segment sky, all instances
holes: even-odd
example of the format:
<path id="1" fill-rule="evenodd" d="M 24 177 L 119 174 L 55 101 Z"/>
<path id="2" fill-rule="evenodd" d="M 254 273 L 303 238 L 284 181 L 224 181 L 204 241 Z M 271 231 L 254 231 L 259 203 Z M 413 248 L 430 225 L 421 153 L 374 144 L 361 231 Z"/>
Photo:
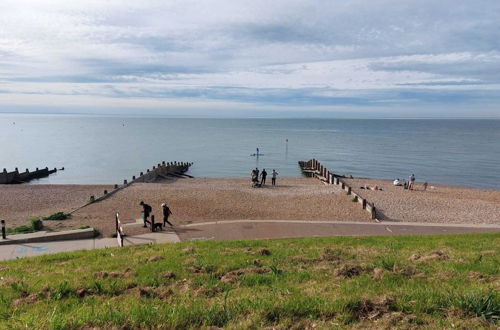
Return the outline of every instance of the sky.
<path id="1" fill-rule="evenodd" d="M 341 0 L 205 1 L 131 0 L 0 0 L 0 113 L 70 113 L 193 116 L 246 116 L 447 117 L 453 118 L 474 117 L 500 118 L 500 1 L 426 0 Z"/>

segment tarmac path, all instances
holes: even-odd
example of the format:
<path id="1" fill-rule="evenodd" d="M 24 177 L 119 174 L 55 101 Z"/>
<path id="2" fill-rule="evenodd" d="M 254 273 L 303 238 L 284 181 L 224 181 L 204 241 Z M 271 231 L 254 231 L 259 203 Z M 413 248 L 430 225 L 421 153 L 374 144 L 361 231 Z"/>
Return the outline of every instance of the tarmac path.
<path id="1" fill-rule="evenodd" d="M 500 233 L 500 225 L 469 225 L 465 224 L 455 225 L 445 224 L 376 222 L 350 222 L 316 221 L 282 220 L 229 220 L 225 221 L 214 221 L 189 224 L 175 227 L 165 231 L 125 237 L 124 245 L 133 245 L 202 240 L 228 240 L 286 238 L 342 236 L 375 236 L 408 235 L 459 234 L 484 233 Z M 35 243 L 24 243 L 4 245 L 0 245 L 0 260 L 5 260 L 64 252 L 114 247 L 118 246 L 116 238 L 102 238 L 98 239 L 89 239 Z"/>
<path id="2" fill-rule="evenodd" d="M 176 227 L 175 230 L 181 241 L 204 240 L 231 240 L 285 238 L 342 236 L 376 236 L 409 235 L 458 234 L 483 233 L 500 233 L 500 226 L 491 225 L 445 224 L 413 223 L 377 222 L 339 222 L 317 221 L 282 220 L 232 220 L 211 222 L 195 223 Z"/>

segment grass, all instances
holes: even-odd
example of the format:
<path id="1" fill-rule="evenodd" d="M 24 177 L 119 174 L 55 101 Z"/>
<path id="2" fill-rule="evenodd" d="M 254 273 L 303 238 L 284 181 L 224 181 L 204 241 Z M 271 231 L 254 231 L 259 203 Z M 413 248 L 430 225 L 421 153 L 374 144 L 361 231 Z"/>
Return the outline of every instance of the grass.
<path id="1" fill-rule="evenodd" d="M 36 232 L 41 230 L 43 226 L 40 220 L 36 218 L 31 218 L 30 220 L 29 218 L 30 225 L 24 225 L 16 227 L 6 228 L 6 235 L 24 234 Z"/>
<path id="2" fill-rule="evenodd" d="M 46 217 L 43 217 L 42 220 L 65 220 L 71 218 L 71 214 L 62 212 L 58 212 L 56 213 L 55 213 Z"/>
<path id="3" fill-rule="evenodd" d="M 207 241 L 119 248 L 56 254 L 4 262 L 0 262 L 0 329 L 32 328 L 37 329 L 111 328 L 192 329 L 214 327 L 233 329 L 250 328 L 371 328 L 433 328 L 494 329 L 499 326 L 499 258 L 500 234 L 476 234 L 476 235 L 321 238 L 223 242 Z"/>

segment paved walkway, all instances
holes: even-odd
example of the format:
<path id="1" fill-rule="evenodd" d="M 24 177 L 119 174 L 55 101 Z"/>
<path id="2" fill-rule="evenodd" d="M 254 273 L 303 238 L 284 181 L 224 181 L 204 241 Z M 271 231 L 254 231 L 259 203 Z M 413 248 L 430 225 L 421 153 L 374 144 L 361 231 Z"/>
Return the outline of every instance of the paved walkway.
<path id="1" fill-rule="evenodd" d="M 197 240 L 228 240 L 251 239 L 287 238 L 308 237 L 353 236 L 409 235 L 452 234 L 483 233 L 500 232 L 500 226 L 490 225 L 444 224 L 415 223 L 375 222 L 345 222 L 282 220 L 238 220 L 234 221 L 217 221 L 189 224 L 174 228 L 182 241 Z"/>
<path id="2" fill-rule="evenodd" d="M 189 224 L 175 227 L 173 232 L 171 230 L 126 237 L 124 241 L 124 245 L 134 245 L 185 241 L 202 240 L 228 240 L 309 237 L 346 236 L 412 235 L 443 234 L 492 233 L 500 233 L 500 225 L 471 225 L 463 224 L 457 225 L 420 223 L 366 222 L 340 222 L 285 220 L 235 220 L 233 221 L 217 221 Z M 0 246 L 0 260 L 5 260 L 53 253 L 114 247 L 118 246 L 117 240 L 113 238 L 103 238 L 99 239 L 90 239 L 36 243 L 16 244 Z"/>
<path id="3" fill-rule="evenodd" d="M 116 238 L 101 238 L 97 239 L 91 239 L 73 240 L 33 243 L 28 243 L 4 245 L 0 246 L 0 260 L 5 260 L 49 254 L 72 251 L 98 249 L 113 247 L 117 247 L 118 243 Z M 181 241 L 174 231 L 164 231 L 128 237 L 124 237 L 124 246 L 161 243 L 175 243 Z"/>

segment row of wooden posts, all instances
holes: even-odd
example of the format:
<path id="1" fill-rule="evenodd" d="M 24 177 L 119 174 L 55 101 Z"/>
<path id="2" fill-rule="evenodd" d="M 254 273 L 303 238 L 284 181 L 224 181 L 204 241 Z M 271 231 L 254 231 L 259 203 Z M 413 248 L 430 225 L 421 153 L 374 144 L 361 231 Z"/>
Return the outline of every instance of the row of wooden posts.
<path id="1" fill-rule="evenodd" d="M 173 161 L 175 162 L 169 162 L 161 161 L 163 162 L 156 164 L 158 165 L 152 167 L 152 170 L 146 168 L 146 172 L 141 171 L 138 177 L 134 176 L 132 176 L 132 180 L 130 182 L 126 179 L 123 180 L 123 185 L 121 186 L 117 184 L 114 185 L 114 190 L 110 192 L 108 190 L 104 190 L 103 192 L 103 196 L 100 198 L 106 197 L 107 194 L 127 186 L 137 180 L 141 179 L 142 176 L 147 175 L 150 171 L 154 171 L 162 167 L 172 167 L 170 166 L 188 167 L 190 166 L 194 163 L 182 162 Z M 88 201 L 92 203 L 96 201 L 96 199 L 95 195 L 91 195 Z"/>
<path id="2" fill-rule="evenodd" d="M 27 168 L 25 172 L 19 172 L 19 169 L 16 167 L 14 171 L 8 172 L 6 168 L 3 168 L 3 170 L 0 174 L 0 184 L 15 184 L 27 182 L 34 179 L 38 179 L 49 176 L 51 174 L 57 172 L 57 167 L 51 170 L 47 167 L 41 169 L 37 168 L 33 171 L 29 171 Z M 60 169 L 64 171 L 64 167 Z"/>
<path id="3" fill-rule="evenodd" d="M 343 180 L 343 177 L 335 174 L 329 170 L 318 161 L 316 159 L 312 159 L 306 162 L 300 161 L 299 166 L 301 167 L 302 171 L 311 176 L 317 177 L 319 179 L 328 184 L 333 184 L 341 186 L 342 190 L 346 191 L 347 195 L 353 196 L 353 201 L 360 203 L 363 209 L 370 213 L 372 219 L 377 219 L 377 213 L 376 208 L 374 204 L 369 202 L 364 198 L 357 193 L 353 191 L 352 187 Z"/>

